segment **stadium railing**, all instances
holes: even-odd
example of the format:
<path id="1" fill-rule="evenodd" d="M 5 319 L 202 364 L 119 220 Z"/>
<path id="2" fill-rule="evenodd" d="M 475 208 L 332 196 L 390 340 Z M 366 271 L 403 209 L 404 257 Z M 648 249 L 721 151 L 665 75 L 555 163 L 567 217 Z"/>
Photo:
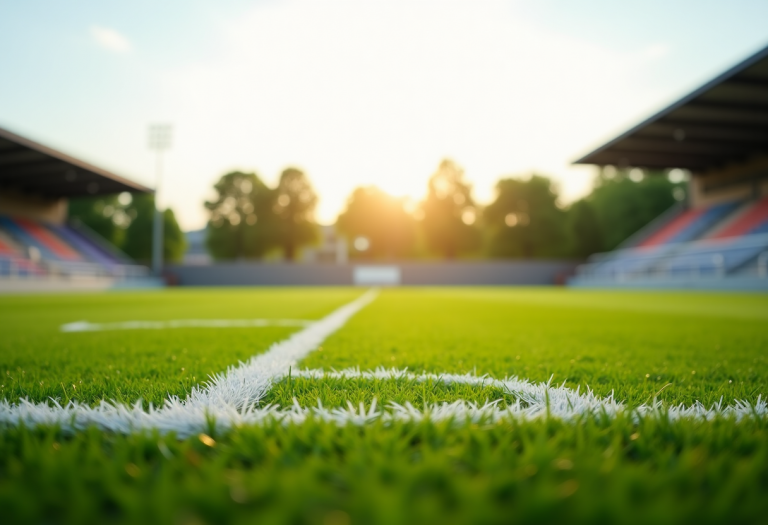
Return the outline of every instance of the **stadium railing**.
<path id="1" fill-rule="evenodd" d="M 144 279 L 150 275 L 149 269 L 145 266 L 124 264 L 117 264 L 108 266 L 87 262 L 61 261 L 32 257 L 28 258 L 9 255 L 0 255 L 0 278 L 7 279 L 104 279 L 121 280 Z"/>
<path id="2" fill-rule="evenodd" d="M 630 248 L 607 253 L 593 255 L 587 263 L 577 268 L 576 277 L 580 282 L 597 281 L 611 281 L 621 282 L 659 278 L 665 279 L 678 277 L 695 278 L 721 278 L 736 274 L 754 276 L 764 278 L 768 277 L 768 234 L 756 234 L 719 239 L 710 239 L 645 248 Z"/>

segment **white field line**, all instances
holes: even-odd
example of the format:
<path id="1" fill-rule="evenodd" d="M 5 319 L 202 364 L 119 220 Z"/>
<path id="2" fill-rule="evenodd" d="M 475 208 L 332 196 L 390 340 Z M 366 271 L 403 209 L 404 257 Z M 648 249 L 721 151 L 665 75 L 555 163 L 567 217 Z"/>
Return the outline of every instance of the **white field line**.
<path id="1" fill-rule="evenodd" d="M 376 298 L 377 290 L 370 290 L 357 299 L 343 306 L 285 340 L 275 344 L 266 352 L 211 378 L 204 388 L 195 387 L 184 401 L 173 395 L 159 408 L 143 409 L 140 401 L 131 406 L 103 401 L 93 408 L 73 401 L 63 406 L 54 401 L 50 403 L 33 403 L 22 399 L 18 404 L 0 400 L 0 425 L 59 425 L 63 430 L 72 431 L 91 426 L 122 433 L 155 429 L 163 433 L 176 432 L 181 438 L 208 429 L 214 419 L 217 427 L 224 428 L 260 420 L 278 411 L 275 406 L 260 410 L 254 406 L 271 387 L 273 381 L 281 379 L 297 362 L 319 346 L 327 337 L 343 326 L 350 317 Z"/>
<path id="2" fill-rule="evenodd" d="M 291 373 L 292 377 L 346 379 L 362 378 L 368 380 L 404 380 L 420 382 L 441 382 L 445 384 L 464 384 L 480 387 L 495 387 L 514 397 L 516 402 L 503 408 L 498 406 L 501 399 L 481 405 L 464 401 L 435 404 L 419 409 L 408 403 L 404 405 L 390 403 L 391 415 L 382 413 L 380 417 L 398 419 L 442 419 L 451 418 L 476 420 L 480 418 L 495 421 L 511 417 L 535 418 L 545 416 L 568 420 L 584 414 L 595 414 L 612 416 L 629 411 L 624 404 L 615 400 L 612 394 L 604 398 L 597 397 L 590 389 L 581 394 L 578 386 L 575 391 L 562 385 L 553 387 L 550 383 L 535 383 L 515 377 L 500 380 L 489 377 L 469 374 L 431 373 L 414 374 L 405 370 L 379 368 L 371 371 L 350 368 L 341 371 L 299 370 Z M 738 419 L 768 416 L 768 404 L 759 396 L 756 402 L 736 401 L 734 405 L 724 406 L 722 400 L 708 408 L 699 401 L 691 405 L 664 406 L 659 400 L 633 409 L 636 415 L 659 414 L 674 420 L 684 418 L 699 418 L 710 419 L 717 416 L 732 416 Z M 353 411 L 359 416 L 365 408 L 361 406 L 356 409 L 350 405 L 344 412 Z"/>
<path id="3" fill-rule="evenodd" d="M 235 328 L 268 327 L 274 326 L 282 327 L 307 326 L 315 322 L 311 320 L 289 319 L 184 319 L 180 320 L 152 321 L 135 320 L 131 321 L 104 323 L 91 323 L 87 321 L 78 321 L 60 325 L 60 332 L 80 332 L 126 330 L 156 330 L 182 328 Z"/>
<path id="4" fill-rule="evenodd" d="M 242 425 L 274 423 L 299 424 L 311 419 L 331 422 L 341 425 L 352 424 L 361 425 L 376 421 L 416 421 L 420 420 L 493 423 L 509 419 L 533 419 L 545 417 L 573 420 L 589 414 L 613 417 L 620 413 L 638 416 L 654 416 L 675 420 L 684 418 L 707 419 L 723 416 L 737 419 L 768 416 L 768 406 L 760 396 L 755 403 L 738 401 L 733 405 L 723 406 L 722 401 L 708 408 L 698 402 L 693 405 L 665 407 L 660 403 L 645 405 L 631 411 L 611 396 L 600 399 L 589 390 L 584 393 L 548 383 L 535 384 L 516 378 L 498 380 L 483 376 L 448 374 L 413 374 L 403 370 L 378 370 L 362 372 L 358 369 L 327 372 L 320 370 L 291 370 L 297 362 L 319 346 L 323 340 L 341 327 L 354 314 L 375 298 L 376 292 L 372 290 L 287 339 L 272 346 L 269 351 L 212 378 L 205 388 L 195 387 L 187 399 L 169 398 L 161 408 L 142 409 L 140 401 L 133 406 L 104 402 L 93 408 L 72 402 L 63 407 L 58 404 L 34 403 L 22 400 L 16 405 L 0 400 L 0 425 L 59 425 L 64 431 L 75 431 L 90 426 L 121 433 L 155 429 L 163 433 L 174 432 L 181 438 L 210 430 L 212 425 L 219 431 Z M 499 400 L 481 405 L 464 401 L 436 404 L 419 408 L 408 403 L 401 405 L 393 403 L 381 410 L 374 401 L 370 407 L 325 408 L 318 402 L 318 407 L 302 407 L 295 401 L 291 407 L 256 406 L 275 382 L 290 372 L 293 377 L 319 378 L 355 378 L 389 380 L 438 381 L 500 388 L 516 398 L 516 403 L 501 408 Z"/>

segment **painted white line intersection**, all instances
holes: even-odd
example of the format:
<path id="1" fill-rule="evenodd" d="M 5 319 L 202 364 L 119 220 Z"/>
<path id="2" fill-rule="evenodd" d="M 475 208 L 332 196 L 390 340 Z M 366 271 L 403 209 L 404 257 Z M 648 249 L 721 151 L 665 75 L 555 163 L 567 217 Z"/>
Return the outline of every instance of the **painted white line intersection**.
<path id="1" fill-rule="evenodd" d="M 543 383 L 536 384 L 516 378 L 499 379 L 456 374 L 415 374 L 405 371 L 381 369 L 361 372 L 357 369 L 326 372 L 319 370 L 296 370 L 297 363 L 318 347 L 329 336 L 340 328 L 356 313 L 376 298 L 377 290 L 370 290 L 357 299 L 272 346 L 269 350 L 214 377 L 202 388 L 196 386 L 185 400 L 172 396 L 162 407 L 145 410 L 138 401 L 134 406 L 104 402 L 94 407 L 72 402 L 64 406 L 55 403 L 35 403 L 24 400 L 14 403 L 0 400 L 0 425 L 17 426 L 59 425 L 63 430 L 73 432 L 92 426 L 121 434 L 153 429 L 163 433 L 175 432 L 181 438 L 208 430 L 212 419 L 219 430 L 245 425 L 278 421 L 288 424 L 299 424 L 310 418 L 341 424 L 365 424 L 376 420 L 391 421 L 445 420 L 498 422 L 507 419 L 529 419 L 549 417 L 571 420 L 593 413 L 614 416 L 629 409 L 612 397 L 600 398 L 590 391 L 585 392 Z M 348 406 L 344 408 L 302 407 L 296 403 L 288 408 L 258 405 L 275 382 L 279 381 L 290 372 L 298 377 L 320 379 L 324 377 L 432 381 L 497 387 L 514 396 L 517 402 L 503 407 L 496 401 L 481 405 L 464 401 L 436 404 L 419 408 L 407 403 L 403 405 L 391 403 L 382 409 L 374 403 L 369 408 Z M 736 418 L 763 417 L 768 415 L 767 403 L 761 397 L 754 403 L 740 402 L 727 406 L 717 404 L 708 408 L 698 402 L 688 406 L 663 407 L 657 402 L 634 409 L 636 416 L 657 414 L 671 419 L 731 416 Z"/>

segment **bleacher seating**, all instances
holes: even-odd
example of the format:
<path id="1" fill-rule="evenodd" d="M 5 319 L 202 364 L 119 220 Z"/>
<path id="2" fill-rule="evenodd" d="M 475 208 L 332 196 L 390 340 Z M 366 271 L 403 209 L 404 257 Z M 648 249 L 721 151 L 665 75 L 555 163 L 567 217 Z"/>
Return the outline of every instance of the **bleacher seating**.
<path id="1" fill-rule="evenodd" d="M 141 276 L 146 275 L 146 269 L 135 265 L 128 259 L 109 247 L 108 243 L 100 239 L 93 233 L 71 224 L 55 225 L 18 217 L 0 216 L 0 276 L 21 276 L 42 274 L 108 276 L 122 277 L 134 275 Z"/>
<path id="2" fill-rule="evenodd" d="M 82 232 L 69 225 L 62 226 L 56 225 L 49 226 L 59 237 L 67 242 L 90 260 L 109 267 L 126 262 L 121 260 L 114 254 L 109 252 L 86 237 Z"/>
<path id="3" fill-rule="evenodd" d="M 0 231 L 0 256 L 16 256 L 21 255 L 19 251 L 9 239 Z"/>
<path id="4" fill-rule="evenodd" d="M 689 210 L 681 214 L 641 243 L 639 247 L 648 247 L 674 243 L 688 242 L 698 238 L 739 207 L 740 202 L 730 202 L 706 208 Z"/>
<path id="5" fill-rule="evenodd" d="M 768 197 L 765 197 L 751 205 L 741 214 L 723 228 L 709 238 L 720 239 L 751 234 L 768 233 Z"/>
<path id="6" fill-rule="evenodd" d="M 689 210 L 677 215 L 648 236 L 636 246 L 596 256 L 579 270 L 579 279 L 627 280 L 658 276 L 671 277 L 683 275 L 688 276 L 723 276 L 741 271 L 750 265 L 756 268 L 764 266 L 768 260 L 768 197 L 752 203 L 730 202 L 695 210 Z"/>
<path id="7" fill-rule="evenodd" d="M 766 240 L 760 236 L 743 236 L 711 241 L 703 241 L 686 246 L 673 257 L 664 263 L 663 267 L 669 274 L 724 275 L 737 269 L 767 249 Z"/>
<path id="8" fill-rule="evenodd" d="M 65 261 L 79 261 L 83 260 L 79 253 L 60 239 L 41 223 L 26 219 L 18 218 L 11 220 L 30 237 L 34 239 L 38 246 L 42 247 L 56 258 Z"/>
<path id="9" fill-rule="evenodd" d="M 4 232 L 0 230 L 0 275 L 6 275 L 13 274 L 25 276 L 37 275 L 42 273 L 42 269 L 33 261 L 27 259 L 22 249 L 8 236 Z"/>

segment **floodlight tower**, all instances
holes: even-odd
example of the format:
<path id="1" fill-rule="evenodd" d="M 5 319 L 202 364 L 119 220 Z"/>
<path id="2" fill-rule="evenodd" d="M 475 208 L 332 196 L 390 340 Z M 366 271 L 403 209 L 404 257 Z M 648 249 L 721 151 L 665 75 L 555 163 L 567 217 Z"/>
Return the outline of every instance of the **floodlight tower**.
<path id="1" fill-rule="evenodd" d="M 163 216 L 159 206 L 159 198 L 162 176 L 162 155 L 164 151 L 170 148 L 171 144 L 172 126 L 167 124 L 154 124 L 149 126 L 149 149 L 156 151 L 156 170 L 155 203 L 152 244 L 152 268 L 153 272 L 157 277 L 161 276 L 163 263 Z"/>

